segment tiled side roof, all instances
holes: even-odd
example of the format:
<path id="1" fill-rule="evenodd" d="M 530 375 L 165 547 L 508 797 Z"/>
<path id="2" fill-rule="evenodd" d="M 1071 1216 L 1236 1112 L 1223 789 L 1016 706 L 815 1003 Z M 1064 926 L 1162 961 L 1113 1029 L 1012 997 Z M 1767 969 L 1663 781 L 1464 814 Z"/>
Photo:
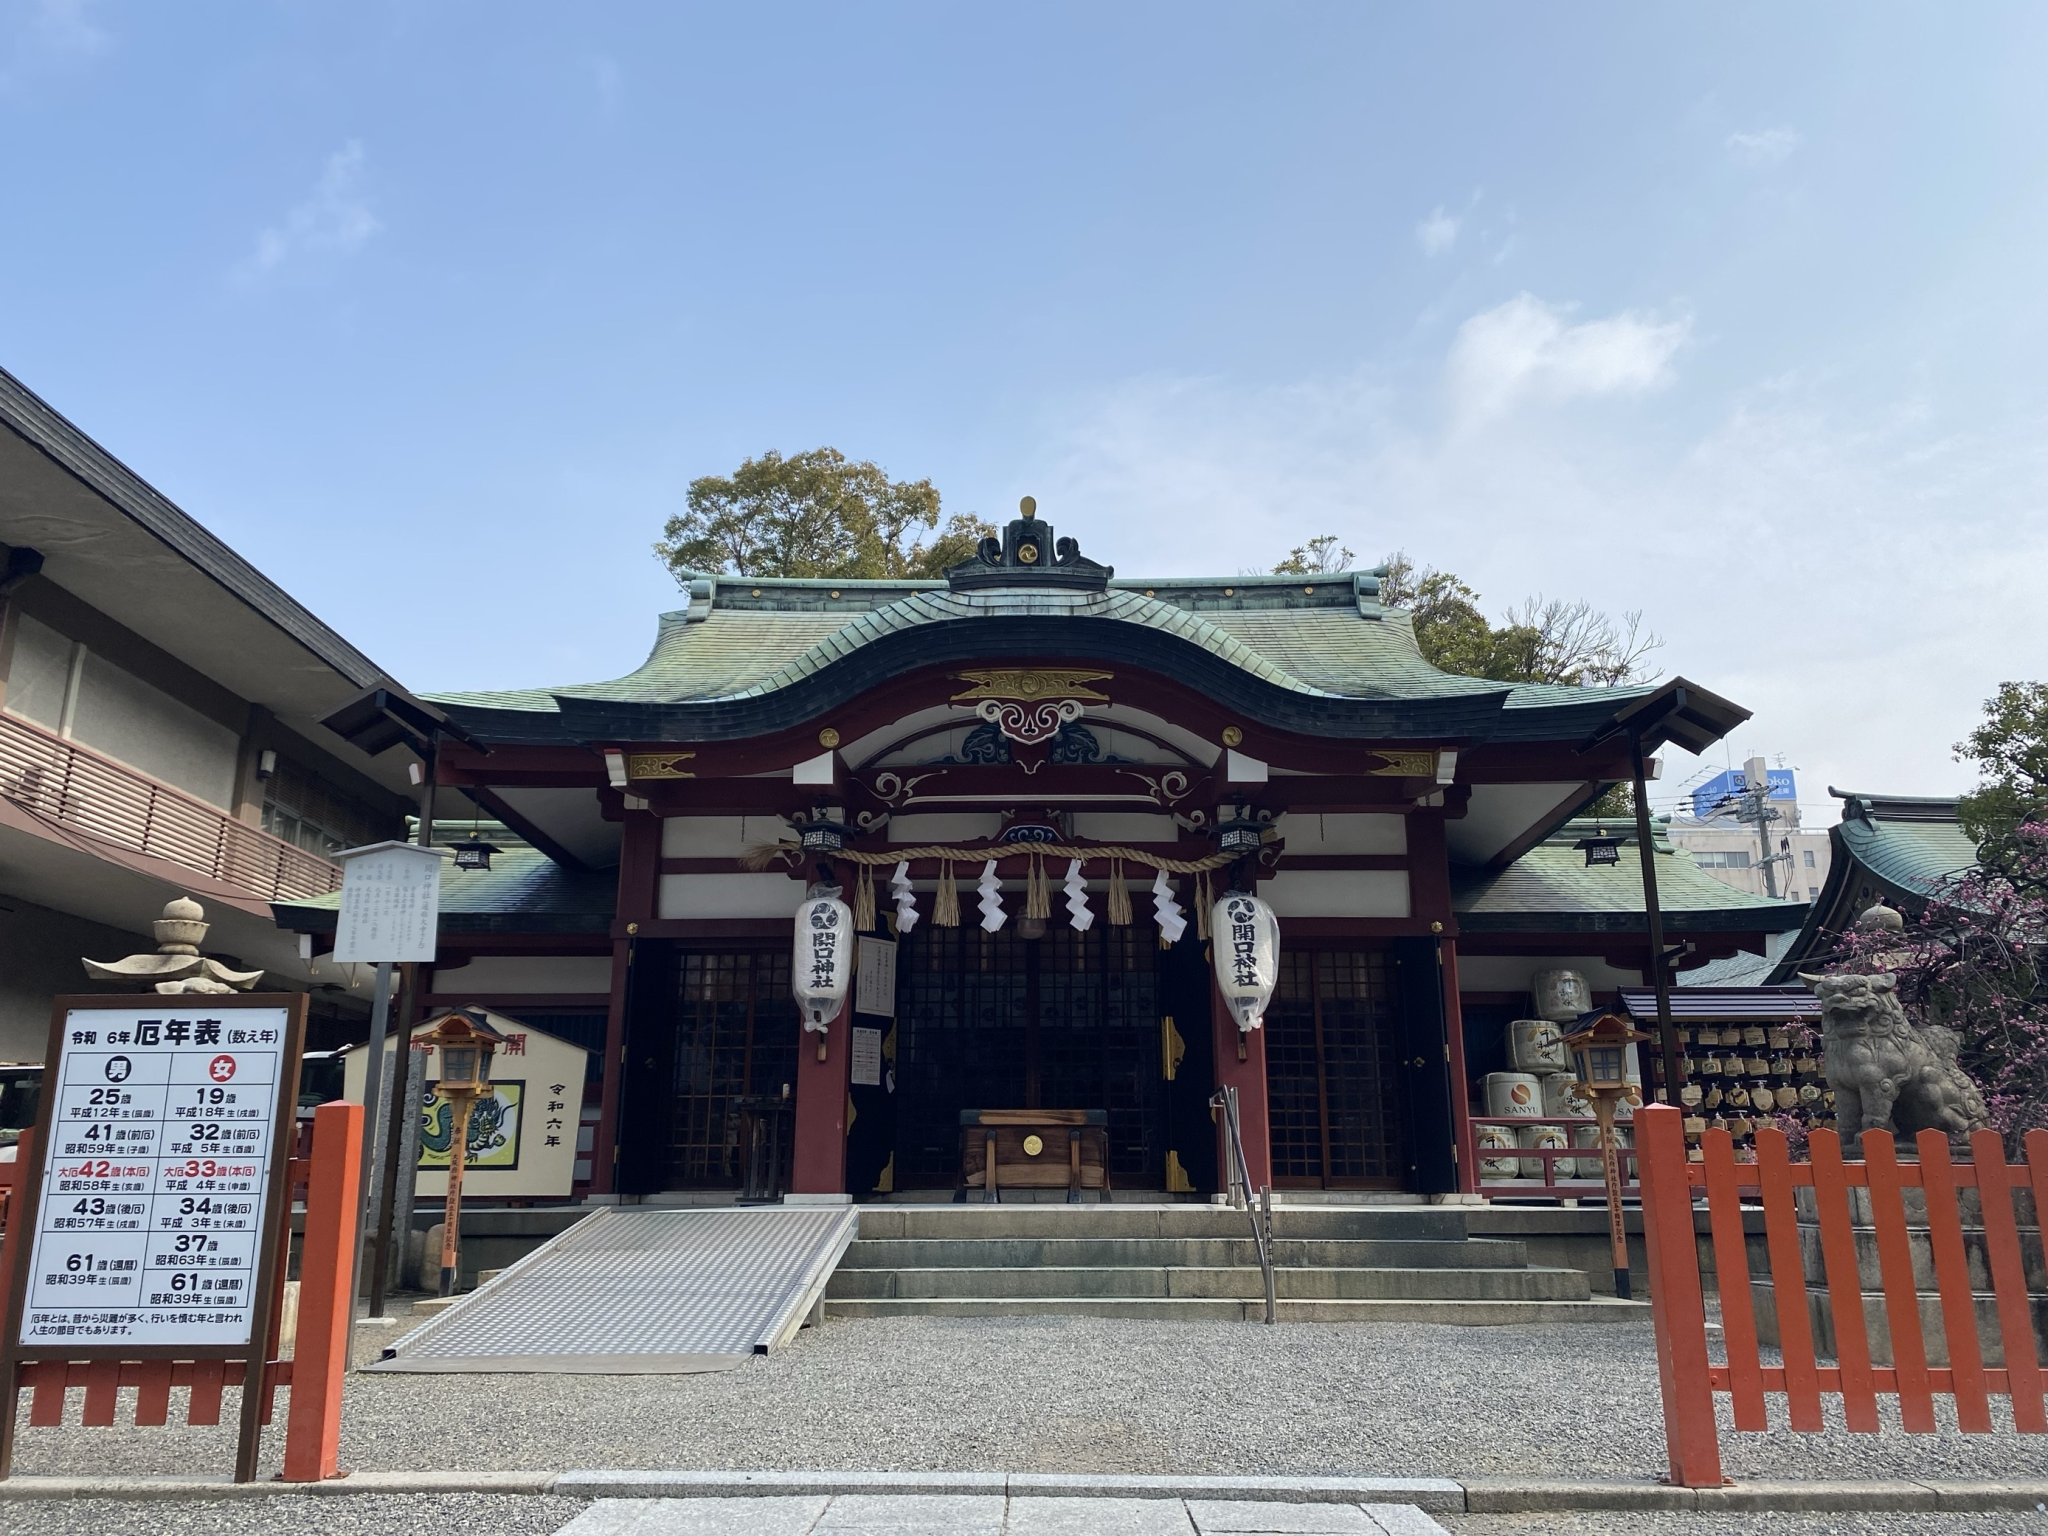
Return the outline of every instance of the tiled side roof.
<path id="1" fill-rule="evenodd" d="M 1572 846 L 1577 828 L 1532 849 L 1506 869 L 1491 875 L 1470 875 L 1454 881 L 1452 907 L 1466 931 L 1542 929 L 1559 925 L 1596 931 L 1635 931 L 1646 927 L 1647 913 L 1637 849 L 1632 844 L 1620 848 L 1620 864 L 1587 867 L 1582 852 Z M 1769 932 L 1797 929 L 1806 914 L 1806 904 L 1774 900 L 1725 885 L 1699 869 L 1690 853 L 1663 845 L 1656 868 L 1660 906 L 1668 932 L 1745 930 Z"/>
<path id="2" fill-rule="evenodd" d="M 443 868 L 440 906 L 443 931 L 513 930 L 580 931 L 608 926 L 616 905 L 617 871 L 611 870 L 584 871 L 564 868 L 531 847 L 519 843 L 496 854 L 488 871 Z M 341 898 L 338 891 L 312 900 L 273 904 L 279 927 L 318 932 L 334 928 Z"/>
<path id="3" fill-rule="evenodd" d="M 1900 889 L 1929 895 L 1947 878 L 1967 870 L 1977 862 L 1977 846 L 1956 822 L 1869 820 L 1845 816 L 1839 828 L 1842 844 L 1874 875 Z"/>

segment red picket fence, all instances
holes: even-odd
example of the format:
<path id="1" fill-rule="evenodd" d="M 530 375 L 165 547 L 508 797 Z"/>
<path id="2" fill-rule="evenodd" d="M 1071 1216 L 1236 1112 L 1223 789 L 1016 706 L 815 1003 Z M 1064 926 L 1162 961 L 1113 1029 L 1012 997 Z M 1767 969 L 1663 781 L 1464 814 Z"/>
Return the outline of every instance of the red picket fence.
<path id="1" fill-rule="evenodd" d="M 1934 1394 L 1951 1395 L 1960 1430 L 1991 1432 L 1990 1395 L 2007 1395 L 2018 1431 L 2048 1434 L 2048 1406 L 2013 1196 L 2031 1189 L 2037 1213 L 2048 1212 L 2048 1131 L 2028 1134 L 2024 1163 L 2007 1164 L 1999 1135 L 1985 1130 L 1971 1137 L 1971 1163 L 1956 1163 L 1945 1135 L 1924 1131 L 1917 1139 L 1917 1162 L 1902 1161 L 1889 1132 L 1863 1135 L 1864 1162 L 1845 1162 L 1835 1131 L 1812 1133 L 1809 1163 L 1793 1163 L 1782 1132 L 1759 1130 L 1754 1163 L 1736 1163 L 1728 1133 L 1709 1131 L 1703 1139 L 1704 1162 L 1688 1163 L 1680 1110 L 1654 1105 L 1636 1114 L 1645 1227 L 1671 1482 L 1688 1487 L 1722 1486 L 1715 1394 L 1729 1395 L 1736 1430 L 1766 1431 L 1766 1395 L 1784 1396 L 1794 1431 L 1823 1429 L 1822 1396 L 1839 1396 L 1848 1430 L 1877 1432 L 1879 1394 L 1896 1396 L 1904 1430 L 1935 1432 Z M 1815 1348 L 1793 1191 L 1811 1188 L 1836 1343 L 1836 1364 L 1821 1366 Z M 1948 1367 L 1929 1366 L 1903 1190 L 1922 1189 Z M 1985 1365 L 1958 1191 L 1980 1190 L 1984 1250 L 2005 1366 Z M 1874 1365 L 1848 1190 L 1867 1188 L 1892 1367 Z M 1742 1201 L 1762 1206 L 1782 1365 L 1764 1365 L 1759 1347 Z M 1711 1360 L 1694 1207 L 1704 1192 L 1721 1307 L 1725 1359 Z"/>

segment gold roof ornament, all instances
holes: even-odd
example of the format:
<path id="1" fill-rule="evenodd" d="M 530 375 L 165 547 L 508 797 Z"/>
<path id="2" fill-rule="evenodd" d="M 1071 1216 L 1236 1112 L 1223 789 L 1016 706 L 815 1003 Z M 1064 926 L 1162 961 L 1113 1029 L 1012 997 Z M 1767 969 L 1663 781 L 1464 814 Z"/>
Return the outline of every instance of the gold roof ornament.
<path id="1" fill-rule="evenodd" d="M 953 702 L 990 699 L 1030 702 L 1046 698 L 1069 698 L 1102 703 L 1110 702 L 1107 695 L 1086 686 L 1093 682 L 1110 680 L 1115 675 L 1108 672 L 1059 669 L 1000 669 L 954 673 L 955 679 L 972 684 L 969 688 L 952 696 Z"/>
<path id="2" fill-rule="evenodd" d="M 210 928 L 200 904 L 184 896 L 167 903 L 152 928 L 159 947 L 155 953 L 134 955 L 112 962 L 81 961 L 90 980 L 146 985 L 163 994 L 220 994 L 251 990 L 262 977 L 263 971 L 236 972 L 199 953 L 198 947 Z"/>

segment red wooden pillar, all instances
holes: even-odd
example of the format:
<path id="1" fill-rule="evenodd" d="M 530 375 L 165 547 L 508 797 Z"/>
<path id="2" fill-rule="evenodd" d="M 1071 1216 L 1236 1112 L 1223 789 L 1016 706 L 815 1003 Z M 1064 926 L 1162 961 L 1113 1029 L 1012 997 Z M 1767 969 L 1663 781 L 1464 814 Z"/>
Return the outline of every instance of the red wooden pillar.
<path id="1" fill-rule="evenodd" d="M 631 972 L 640 925 L 658 916 L 662 819 L 646 812 L 626 811 L 623 820 L 616 913 L 613 930 L 612 969 L 601 1085 L 600 1117 L 593 1139 L 591 1193 L 604 1194 L 616 1192 L 620 1102 Z"/>
<path id="2" fill-rule="evenodd" d="M 1212 1021 L 1217 1086 L 1235 1086 L 1238 1091 L 1240 1122 L 1252 1195 L 1272 1182 L 1272 1170 L 1264 1027 L 1242 1034 L 1211 975 Z M 1221 1113 L 1217 1114 L 1218 1156 L 1218 1190 L 1227 1189 L 1231 1154 Z M 1241 1038 L 1246 1058 L 1238 1059 Z"/>
<path id="3" fill-rule="evenodd" d="M 1439 941 L 1446 1040 L 1451 1086 L 1454 1138 L 1458 1167 L 1457 1183 L 1460 1193 L 1476 1193 L 1478 1189 L 1476 1146 L 1470 1116 L 1470 1088 L 1466 1058 L 1457 963 L 1456 938 L 1446 936 Z"/>
<path id="4" fill-rule="evenodd" d="M 316 1482 L 340 1476 L 338 1456 L 344 1382 L 347 1374 L 353 1315 L 350 1281 L 360 1205 L 358 1185 L 365 1109 L 354 1102 L 331 1102 L 316 1108 L 301 1265 L 300 1309 L 288 1413 L 283 1482 Z"/>
<path id="5" fill-rule="evenodd" d="M 797 1056 L 791 1191 L 800 1194 L 837 1194 L 846 1192 L 846 1140 L 850 1083 L 851 999 L 829 1023 L 825 1036 L 807 1030 L 801 1033 Z M 818 1041 L 825 1040 L 825 1060 L 818 1060 Z"/>

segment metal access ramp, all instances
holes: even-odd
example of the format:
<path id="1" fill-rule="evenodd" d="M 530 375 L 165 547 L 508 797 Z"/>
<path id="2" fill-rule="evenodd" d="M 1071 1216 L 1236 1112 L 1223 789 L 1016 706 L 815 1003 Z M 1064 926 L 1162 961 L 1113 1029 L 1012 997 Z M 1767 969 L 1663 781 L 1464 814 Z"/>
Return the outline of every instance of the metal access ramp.
<path id="1" fill-rule="evenodd" d="M 366 1370 L 392 1372 L 690 1373 L 730 1369 L 789 1340 L 812 1311 L 857 1228 L 853 1207 L 644 1209 L 605 1207 L 563 1232 L 448 1309 L 405 1335 Z"/>

